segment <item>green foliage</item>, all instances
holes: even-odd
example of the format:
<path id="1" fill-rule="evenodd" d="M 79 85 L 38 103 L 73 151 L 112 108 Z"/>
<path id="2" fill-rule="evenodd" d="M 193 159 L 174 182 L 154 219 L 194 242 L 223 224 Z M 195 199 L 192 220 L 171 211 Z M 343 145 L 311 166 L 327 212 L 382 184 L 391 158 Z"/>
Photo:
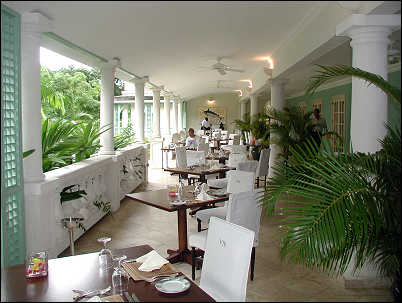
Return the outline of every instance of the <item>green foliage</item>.
<path id="1" fill-rule="evenodd" d="M 360 268 L 366 261 L 373 261 L 384 275 L 394 277 L 399 272 L 401 247 L 401 186 L 400 182 L 401 172 L 401 140 L 400 131 L 389 130 L 389 134 L 382 143 L 382 150 L 375 154 L 366 155 L 349 152 L 342 154 L 335 154 L 328 139 L 323 139 L 323 149 L 317 153 L 313 142 L 308 141 L 302 146 L 290 147 L 293 156 L 289 158 L 288 166 L 276 161 L 275 176 L 269 180 L 262 202 L 269 214 L 273 214 L 275 203 L 285 194 L 295 198 L 288 199 L 289 206 L 284 208 L 286 217 L 281 234 L 282 241 L 281 258 L 287 257 L 293 262 L 320 269 L 332 274 L 343 274 L 351 260 L 353 253 L 356 252 L 357 260 L 356 269 Z"/>
<path id="2" fill-rule="evenodd" d="M 282 153 L 279 155 L 285 159 L 285 160 L 289 158 L 291 152 L 291 148 L 299 145 L 303 145 L 307 138 L 311 138 L 312 131 L 310 127 L 311 117 L 312 112 L 308 112 L 304 114 L 300 108 L 296 106 L 292 106 L 290 107 L 285 107 L 283 111 L 270 107 L 267 110 L 267 116 L 269 117 L 270 121 L 271 142 L 281 147 Z"/>
<path id="3" fill-rule="evenodd" d="M 26 158 L 27 157 L 35 151 L 35 149 L 33 149 L 23 152 L 23 158 Z"/>
<path id="4" fill-rule="evenodd" d="M 134 142 L 134 136 L 135 134 L 131 124 L 129 124 L 128 127 L 124 128 L 121 132 L 121 133 L 115 136 L 114 137 L 114 150 L 117 150 L 125 147 Z"/>
<path id="5" fill-rule="evenodd" d="M 287 205 L 284 209 L 286 215 L 281 227 L 281 257 L 312 268 L 317 268 L 331 274 L 339 275 L 345 272 L 354 254 L 356 258 L 355 271 L 367 262 L 374 264 L 382 274 L 395 280 L 400 277 L 401 241 L 401 131 L 386 125 L 388 133 L 384 139 L 379 141 L 382 147 L 379 152 L 366 154 L 346 150 L 344 153 L 334 153 L 335 149 L 327 138 L 323 138 L 322 149 L 318 150 L 314 141 L 307 138 L 304 143 L 289 145 L 289 154 L 287 165 L 278 160 L 273 167 L 274 175 L 268 182 L 264 196 L 260 201 L 269 215 L 274 214 L 275 204 L 286 197 Z M 379 76 L 358 69 L 337 66 L 337 67 L 322 67 L 325 71 L 312 78 L 308 91 L 312 92 L 321 84 L 333 78 L 345 75 L 357 76 L 370 82 L 392 96 L 394 100 L 400 104 L 400 90 L 392 86 Z"/>
<path id="6" fill-rule="evenodd" d="M 244 118 L 243 120 L 237 119 L 233 122 L 238 129 L 241 130 L 242 133 L 247 132 L 251 130 L 250 117 L 249 113 L 245 113 Z"/>
<path id="7" fill-rule="evenodd" d="M 99 142 L 99 138 L 102 133 L 110 129 L 110 127 L 104 127 L 99 131 L 99 121 L 71 121 L 63 119 L 50 119 L 48 118 L 42 122 L 42 149 L 43 171 L 45 172 L 87 159 L 98 150 L 100 146 Z"/>
<path id="8" fill-rule="evenodd" d="M 258 149 L 260 150 L 264 148 L 269 148 L 270 142 L 270 128 L 268 123 L 267 122 L 269 118 L 267 114 L 261 113 L 257 113 L 253 118 L 253 120 L 250 125 L 250 130 L 254 138 L 258 143 Z"/>
<path id="9" fill-rule="evenodd" d="M 318 70 L 316 75 L 311 78 L 307 86 L 306 91 L 307 94 L 313 94 L 319 86 L 331 80 L 342 77 L 349 76 L 357 77 L 366 81 L 371 85 L 373 84 L 378 87 L 382 90 L 387 94 L 391 96 L 393 100 L 399 104 L 401 104 L 401 91 L 399 88 L 392 85 L 387 81 L 380 76 L 354 67 L 343 65 L 328 66 L 316 65 L 322 69 Z"/>
<path id="10" fill-rule="evenodd" d="M 71 67 L 61 69 L 57 71 L 50 71 L 41 66 L 41 87 L 42 109 L 45 115 L 50 118 L 62 118 L 74 120 L 82 112 L 89 114 L 96 119 L 99 119 L 100 85 L 100 72 L 94 69 L 88 70 L 83 68 L 77 69 Z"/>
<path id="11" fill-rule="evenodd" d="M 82 197 L 86 199 L 87 199 L 87 193 L 83 190 L 77 190 L 73 191 L 73 188 L 78 186 L 77 184 L 73 184 L 64 188 L 63 189 L 60 193 L 60 203 L 62 204 L 65 202 L 78 199 Z"/>

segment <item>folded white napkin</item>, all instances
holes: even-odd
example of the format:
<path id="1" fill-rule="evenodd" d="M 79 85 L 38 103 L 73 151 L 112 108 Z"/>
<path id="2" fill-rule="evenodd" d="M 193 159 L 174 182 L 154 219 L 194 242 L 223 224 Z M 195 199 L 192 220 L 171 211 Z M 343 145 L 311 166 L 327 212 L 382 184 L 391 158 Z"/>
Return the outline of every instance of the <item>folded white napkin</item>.
<path id="1" fill-rule="evenodd" d="M 149 272 L 156 269 L 160 269 L 163 265 L 168 263 L 170 262 L 158 254 L 155 250 L 152 250 L 152 251 L 136 259 L 137 262 L 141 262 L 142 264 L 138 269 L 141 271 Z"/>
<path id="2" fill-rule="evenodd" d="M 98 296 L 93 296 L 95 297 L 92 297 L 86 300 L 85 302 L 106 302 L 104 301 Z"/>
<path id="3" fill-rule="evenodd" d="M 197 195 L 196 200 L 205 201 L 211 200 L 215 198 L 209 195 L 205 192 L 201 192 Z"/>

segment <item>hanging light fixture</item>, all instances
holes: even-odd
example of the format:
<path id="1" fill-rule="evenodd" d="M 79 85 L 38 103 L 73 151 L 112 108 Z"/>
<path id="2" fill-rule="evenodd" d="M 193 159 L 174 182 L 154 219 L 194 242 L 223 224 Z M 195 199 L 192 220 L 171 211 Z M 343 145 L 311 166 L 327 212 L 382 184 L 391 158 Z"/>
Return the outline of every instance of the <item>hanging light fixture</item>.
<path id="1" fill-rule="evenodd" d="M 209 98 L 208 96 L 207 103 L 207 104 L 212 106 L 213 105 L 214 105 L 216 101 L 210 96 Z"/>

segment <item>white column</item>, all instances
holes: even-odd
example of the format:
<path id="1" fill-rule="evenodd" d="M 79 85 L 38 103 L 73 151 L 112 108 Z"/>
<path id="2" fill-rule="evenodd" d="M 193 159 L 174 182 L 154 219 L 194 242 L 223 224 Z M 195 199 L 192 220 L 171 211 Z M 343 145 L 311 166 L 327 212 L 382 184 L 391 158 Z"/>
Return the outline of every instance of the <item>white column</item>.
<path id="1" fill-rule="evenodd" d="M 115 64 L 106 63 L 100 68 L 101 74 L 101 84 L 100 107 L 100 128 L 102 129 L 104 127 L 109 129 L 105 132 L 100 135 L 100 154 L 105 155 L 115 155 L 114 146 L 114 88 L 115 68 Z"/>
<path id="2" fill-rule="evenodd" d="M 41 111 L 41 102 L 40 61 L 40 48 L 41 32 L 50 30 L 50 21 L 39 13 L 28 13 L 22 15 L 21 46 L 21 108 L 22 130 L 22 145 L 23 152 L 35 148 L 35 152 L 23 160 L 24 178 L 24 182 L 39 182 L 44 179 L 42 164 Z"/>
<path id="3" fill-rule="evenodd" d="M 179 100 L 178 105 L 178 131 L 181 132 L 179 131 L 183 130 L 183 101 L 181 100 Z"/>
<path id="4" fill-rule="evenodd" d="M 164 96 L 164 111 L 166 123 L 166 135 L 170 135 L 171 134 L 170 129 L 170 103 L 171 95 L 167 93 L 165 93 Z"/>
<path id="5" fill-rule="evenodd" d="M 240 101 L 240 120 L 243 120 L 244 122 L 244 116 L 246 113 L 247 100 L 243 100 L 245 99 L 241 100 Z"/>
<path id="6" fill-rule="evenodd" d="M 154 88 L 152 89 L 153 95 L 153 118 L 154 116 L 153 125 L 153 137 L 155 138 L 159 138 L 161 137 L 160 124 L 160 96 L 161 88 Z"/>
<path id="7" fill-rule="evenodd" d="M 135 132 L 136 140 L 137 141 L 141 143 L 144 143 L 144 115 L 145 117 L 144 108 L 144 88 L 145 84 L 148 80 L 148 78 L 143 78 L 139 79 L 135 79 L 131 81 L 135 84 L 135 124 L 136 128 Z"/>
<path id="8" fill-rule="evenodd" d="M 178 102 L 179 100 L 177 96 L 176 95 L 173 99 L 174 103 L 173 110 L 174 119 L 173 126 L 173 133 L 178 133 Z"/>
<path id="9" fill-rule="evenodd" d="M 255 116 L 258 112 L 258 100 L 257 95 L 253 94 L 250 94 L 250 112 L 251 122 L 254 118 L 254 114 Z"/>
<path id="10" fill-rule="evenodd" d="M 289 81 L 282 79 L 274 79 L 270 80 L 271 84 L 271 106 L 278 110 L 283 110 L 285 106 L 284 91 L 284 85 Z M 274 164 L 278 159 L 278 156 L 281 151 L 281 149 L 278 145 L 274 144 L 270 144 L 270 149 L 269 170 L 268 177 L 270 178 L 274 176 L 274 172 L 273 168 Z M 275 138 L 276 134 L 271 134 L 271 138 Z"/>
<path id="11" fill-rule="evenodd" d="M 354 14 L 337 26 L 336 31 L 337 36 L 348 36 L 352 39 L 350 43 L 353 50 L 352 66 L 379 75 L 387 80 L 387 52 L 389 41 L 388 37 L 392 29 L 401 25 L 400 15 L 368 15 Z M 387 95 L 378 88 L 373 85 L 368 86 L 366 82 L 353 76 L 352 81 L 351 127 L 350 128 L 352 144 L 354 151 L 363 152 L 375 152 L 381 149 L 381 144 L 377 141 L 384 138 L 386 134 L 386 129 L 383 123 L 387 121 Z"/>

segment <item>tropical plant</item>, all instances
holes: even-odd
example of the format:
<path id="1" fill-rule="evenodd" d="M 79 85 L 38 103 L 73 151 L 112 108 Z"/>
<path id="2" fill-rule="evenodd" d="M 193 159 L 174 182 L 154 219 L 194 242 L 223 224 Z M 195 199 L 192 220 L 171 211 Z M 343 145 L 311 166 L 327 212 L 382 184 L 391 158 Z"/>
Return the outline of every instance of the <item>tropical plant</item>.
<path id="1" fill-rule="evenodd" d="M 378 269 L 380 273 L 396 281 L 400 277 L 401 243 L 401 131 L 387 125 L 388 135 L 380 141 L 382 148 L 379 152 L 366 154 L 346 150 L 343 154 L 334 152 L 334 148 L 326 137 L 322 142 L 322 149 L 318 151 L 315 141 L 308 139 L 301 145 L 289 146 L 290 155 L 287 166 L 279 160 L 275 162 L 273 177 L 269 179 L 264 196 L 261 201 L 268 214 L 273 215 L 276 203 L 286 198 L 287 205 L 283 209 L 286 215 L 281 226 L 281 257 L 306 266 L 319 269 L 330 274 L 339 275 L 345 273 L 354 255 L 355 263 L 354 271 L 358 271 L 367 262 L 372 262 Z M 357 76 L 370 82 L 392 96 L 394 100 L 400 104 L 400 89 L 392 86 L 381 77 L 356 68 L 335 66 L 337 67 L 323 67 L 319 74 L 313 77 L 306 91 L 312 92 L 321 84 L 332 78 L 347 75 Z"/>
<path id="2" fill-rule="evenodd" d="M 303 111 L 297 106 L 290 106 L 283 109 L 284 110 L 279 110 L 272 107 L 267 108 L 267 115 L 270 120 L 270 124 L 271 142 L 281 147 L 281 152 L 279 156 L 286 161 L 289 157 L 291 152 L 291 147 L 295 147 L 301 145 L 303 145 L 307 138 L 311 137 L 312 133 L 309 127 L 312 112 L 303 113 Z"/>
<path id="3" fill-rule="evenodd" d="M 47 118 L 42 123 L 42 153 L 43 171 L 46 172 L 50 170 L 68 165 L 72 163 L 72 155 L 70 151 L 70 136 L 74 131 L 77 126 L 70 121 L 62 119 L 54 120 Z"/>
<path id="4" fill-rule="evenodd" d="M 245 132 L 250 132 L 251 130 L 251 126 L 250 115 L 249 113 L 245 113 L 243 119 L 244 120 L 238 119 L 237 119 L 232 122 L 236 125 L 234 126 L 241 131 L 241 136 L 243 141 L 245 138 Z"/>
<path id="5" fill-rule="evenodd" d="M 134 136 L 135 134 L 133 128 L 131 124 L 130 123 L 127 127 L 122 130 L 120 134 L 114 136 L 114 150 L 117 150 L 125 147 L 134 142 Z"/>

